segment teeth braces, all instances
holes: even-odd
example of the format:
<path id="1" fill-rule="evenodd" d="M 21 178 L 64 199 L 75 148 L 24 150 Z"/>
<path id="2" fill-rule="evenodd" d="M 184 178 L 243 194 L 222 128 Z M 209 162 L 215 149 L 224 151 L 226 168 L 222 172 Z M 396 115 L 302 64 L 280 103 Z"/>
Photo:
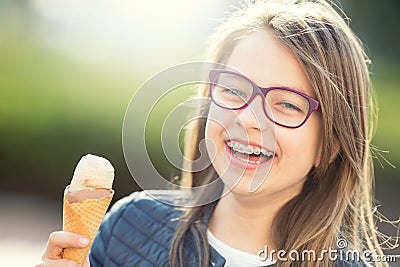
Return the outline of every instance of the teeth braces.
<path id="1" fill-rule="evenodd" d="M 270 157 L 274 156 L 274 152 L 270 152 L 263 148 L 257 147 L 250 145 L 245 145 L 240 143 L 236 141 L 229 141 L 228 140 L 227 145 L 235 151 L 237 152 L 244 153 L 249 155 L 253 154 L 258 155 L 262 154 L 265 156 Z"/>

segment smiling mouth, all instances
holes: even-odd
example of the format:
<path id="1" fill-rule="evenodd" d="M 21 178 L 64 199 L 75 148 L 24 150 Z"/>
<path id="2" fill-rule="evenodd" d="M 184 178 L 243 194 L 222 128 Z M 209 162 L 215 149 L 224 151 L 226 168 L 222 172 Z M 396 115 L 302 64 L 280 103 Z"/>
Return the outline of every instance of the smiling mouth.
<path id="1" fill-rule="evenodd" d="M 250 145 L 246 145 L 237 141 L 235 141 L 231 140 L 226 142 L 227 145 L 230 149 L 233 157 L 234 157 L 246 163 L 255 164 L 260 164 L 268 161 L 274 157 L 275 153 L 267 150 L 267 149 L 256 146 Z"/>

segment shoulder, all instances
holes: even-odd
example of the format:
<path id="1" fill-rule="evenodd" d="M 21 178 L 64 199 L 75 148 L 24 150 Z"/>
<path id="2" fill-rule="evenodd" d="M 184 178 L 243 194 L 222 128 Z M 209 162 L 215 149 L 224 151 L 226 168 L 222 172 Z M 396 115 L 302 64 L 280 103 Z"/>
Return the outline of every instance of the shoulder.
<path id="1" fill-rule="evenodd" d="M 118 201 L 113 205 L 113 209 L 118 208 L 123 205 L 136 204 L 144 204 L 168 206 L 176 207 L 177 206 L 185 206 L 191 199 L 190 195 L 180 190 L 148 190 L 142 191 L 134 192 L 128 196 L 123 198 Z"/>
<path id="2" fill-rule="evenodd" d="M 335 267 L 365 267 L 366 265 L 361 258 L 361 256 L 359 253 L 355 253 L 351 250 L 345 250 L 339 249 L 337 255 L 339 256 L 337 260 L 335 262 Z"/>
<path id="3" fill-rule="evenodd" d="M 335 267 L 366 267 L 366 265 L 361 261 L 349 261 L 343 260 L 339 260 L 335 262 Z"/>
<path id="4" fill-rule="evenodd" d="M 115 203 L 110 210 L 107 216 L 111 216 L 116 213 L 121 215 L 125 215 L 134 214 L 137 209 L 141 210 L 147 213 L 157 214 L 157 212 L 166 213 L 173 212 L 186 204 L 190 199 L 188 195 L 180 191 L 176 190 L 149 190 L 145 191 L 135 192 L 128 196 L 123 198 Z"/>
<path id="5" fill-rule="evenodd" d="M 179 191 L 169 191 L 152 190 L 148 191 L 136 192 L 116 202 L 106 216 L 97 235 L 92 247 L 91 262 L 93 266 L 119 266 L 138 266 L 139 263 L 146 262 L 152 266 L 164 266 L 168 261 L 169 248 L 176 229 L 177 224 L 182 213 L 181 205 L 188 201 L 188 196 Z"/>
<path id="6" fill-rule="evenodd" d="M 115 224 L 118 220 L 123 220 L 128 223 L 133 224 L 133 226 L 162 224 L 166 226 L 174 227 L 174 219 L 180 216 L 182 212 L 180 206 L 185 204 L 182 204 L 190 198 L 182 192 L 175 190 L 149 190 L 147 191 L 135 192 L 128 196 L 123 198 L 115 203 L 105 217 L 103 224 L 108 224 L 106 223 Z"/>

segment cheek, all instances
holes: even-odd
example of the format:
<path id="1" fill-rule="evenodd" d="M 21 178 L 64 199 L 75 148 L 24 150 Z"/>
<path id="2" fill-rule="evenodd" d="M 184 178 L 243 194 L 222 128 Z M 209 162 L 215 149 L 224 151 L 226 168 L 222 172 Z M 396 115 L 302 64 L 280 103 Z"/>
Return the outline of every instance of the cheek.
<path id="1" fill-rule="evenodd" d="M 215 156 L 217 152 L 217 138 L 220 134 L 223 129 L 219 124 L 214 122 L 214 121 L 207 119 L 206 128 L 205 130 L 206 146 L 207 153 L 210 159 L 216 158 L 215 157 Z"/>
<path id="2" fill-rule="evenodd" d="M 206 139 L 210 140 L 214 140 L 218 134 L 222 129 L 223 128 L 221 124 L 215 119 L 215 113 L 216 115 L 215 109 L 212 104 L 209 112 L 206 123 L 205 134 Z"/>
<path id="3" fill-rule="evenodd" d="M 227 129 L 237 115 L 234 111 L 223 109 L 213 104 L 211 104 L 208 115 L 206 125 L 206 130 L 205 134 L 206 138 L 210 139 L 211 140 L 215 140 L 220 139 L 221 135 L 221 133 L 226 132 L 227 134 Z"/>
<path id="4" fill-rule="evenodd" d="M 277 129 L 277 144 L 279 151 L 282 155 L 281 160 L 285 166 L 292 166 L 290 169 L 299 171 L 300 176 L 307 174 L 312 167 L 318 164 L 320 156 L 321 146 L 321 132 L 320 123 L 311 123 L 311 120 L 309 125 L 305 124 L 300 128 L 294 130 L 292 129 Z"/>
<path id="5" fill-rule="evenodd" d="M 314 166 L 317 166 L 319 163 L 321 157 L 322 149 L 322 143 L 323 127 L 322 120 L 320 116 L 316 116 L 313 118 L 315 122 L 315 125 L 311 139 L 312 141 L 313 139 L 313 145 L 311 146 L 313 149 L 312 153 L 314 154 Z"/>
<path id="6" fill-rule="evenodd" d="M 208 155 L 213 163 L 215 158 L 222 146 L 220 140 L 222 140 L 221 135 L 222 137 L 225 130 L 225 126 L 226 120 L 219 114 L 218 110 L 219 108 L 214 105 L 211 105 L 207 119 L 206 124 L 205 133 L 206 143 L 206 147 Z"/>

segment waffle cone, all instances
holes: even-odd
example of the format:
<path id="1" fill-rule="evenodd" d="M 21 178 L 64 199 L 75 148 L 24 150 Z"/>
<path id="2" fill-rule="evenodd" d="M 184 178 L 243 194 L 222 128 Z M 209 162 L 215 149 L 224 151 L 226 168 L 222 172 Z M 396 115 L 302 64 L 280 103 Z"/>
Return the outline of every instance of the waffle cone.
<path id="1" fill-rule="evenodd" d="M 71 203 L 67 200 L 68 189 L 68 185 L 64 193 L 63 220 L 63 231 L 76 233 L 86 237 L 91 241 L 88 246 L 84 248 L 65 248 L 63 254 L 63 258 L 74 260 L 81 265 L 83 265 L 89 252 L 91 246 L 94 238 L 98 230 L 114 194 L 114 190 L 110 190 L 110 194 L 99 199 L 89 199 L 82 201 Z"/>

